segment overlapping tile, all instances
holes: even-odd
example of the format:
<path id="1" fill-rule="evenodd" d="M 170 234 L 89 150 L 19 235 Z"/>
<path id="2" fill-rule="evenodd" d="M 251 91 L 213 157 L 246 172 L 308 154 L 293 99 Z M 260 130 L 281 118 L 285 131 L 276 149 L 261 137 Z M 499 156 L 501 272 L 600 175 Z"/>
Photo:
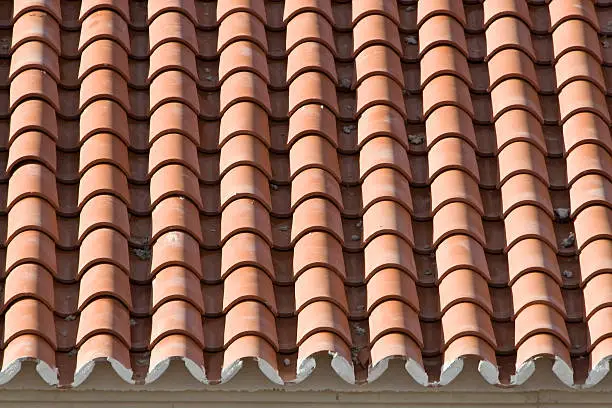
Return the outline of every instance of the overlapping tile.
<path id="1" fill-rule="evenodd" d="M 568 386 L 590 387 L 606 377 L 612 357 L 612 206 L 612 143 L 609 131 L 607 6 L 587 0 L 510 1 L 283 1 L 82 1 L 80 7 L 57 1 L 13 1 L 12 33 L 0 55 L 6 62 L 1 121 L 7 122 L 5 140 L 0 142 L 3 232 L 3 328 L 1 384 L 9 382 L 29 360 L 47 383 L 66 387 L 82 385 L 99 364 L 109 364 L 127 383 L 146 384 L 163 379 L 171 360 L 181 360 L 192 377 L 205 384 L 228 383 L 251 358 L 272 384 L 303 382 L 330 354 L 332 371 L 351 384 L 371 383 L 384 375 L 391 359 L 402 359 L 409 380 L 425 386 L 449 384 L 463 369 L 465 359 L 475 359 L 483 379 L 498 386 L 521 385 L 535 372 L 537 358 L 551 358 L 555 375 Z"/>

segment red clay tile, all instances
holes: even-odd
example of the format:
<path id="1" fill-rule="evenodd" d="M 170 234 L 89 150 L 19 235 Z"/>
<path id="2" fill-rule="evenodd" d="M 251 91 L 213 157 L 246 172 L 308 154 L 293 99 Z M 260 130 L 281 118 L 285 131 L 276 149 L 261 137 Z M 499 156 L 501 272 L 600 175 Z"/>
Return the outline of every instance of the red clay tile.
<path id="1" fill-rule="evenodd" d="M 254 72 L 263 78 L 266 83 L 270 83 L 266 54 L 258 45 L 250 41 L 237 41 L 230 44 L 221 52 L 219 62 L 219 82 L 222 83 L 234 73 L 246 70 Z M 195 58 L 194 60 L 194 72 L 195 70 Z"/>
<path id="2" fill-rule="evenodd" d="M 59 237 L 58 226 L 54 207 L 46 200 L 36 197 L 26 197 L 17 201 L 10 210 L 7 222 L 6 231 L 6 241 L 7 245 L 17 234 L 27 230 L 37 230 L 43 232 L 49 236 L 55 241 L 59 241 Z"/>
<path id="3" fill-rule="evenodd" d="M 482 275 L 485 279 L 489 280 L 490 278 L 484 251 L 482 245 L 473 238 L 467 235 L 451 235 L 440 243 L 436 251 L 436 256 L 438 275 L 438 279 L 441 280 L 455 269 L 470 269 L 475 271 Z"/>
<path id="4" fill-rule="evenodd" d="M 268 150 L 266 146 L 262 143 L 260 139 L 248 134 L 240 134 L 229 139 L 222 147 L 219 162 L 219 172 L 222 177 L 227 171 L 236 166 L 249 165 L 256 167 L 264 173 L 269 178 L 271 178 L 272 173 Z"/>
<path id="5" fill-rule="evenodd" d="M 34 163 L 27 163 L 14 170 L 8 187 L 8 191 L 6 199 L 9 210 L 17 201 L 25 197 L 34 196 L 42 198 L 46 200 L 55 208 L 59 207 L 58 195 L 55 183 L 55 175 L 46 167 L 42 165 Z"/>
<path id="6" fill-rule="evenodd" d="M 377 202 L 384 200 L 393 200 L 406 207 L 409 212 L 412 212 L 413 208 L 411 193 L 408 179 L 395 169 L 382 167 L 371 172 L 363 179 L 362 188 L 362 201 L 364 211 Z"/>
<path id="7" fill-rule="evenodd" d="M 574 148 L 567 156 L 567 178 L 570 185 L 580 177 L 589 174 L 597 173 L 607 177 L 612 176 L 612 157 L 610 153 L 597 144 L 585 143 Z"/>
<path id="8" fill-rule="evenodd" d="M 61 21 L 60 2 L 59 0 L 19 0 L 14 2 L 13 6 L 12 15 L 13 19 L 17 19 L 21 15 L 29 11 L 38 10 L 44 11 L 51 14 L 56 20 Z"/>
<path id="9" fill-rule="evenodd" d="M 234 200 L 223 209 L 221 220 L 221 227 L 220 244 L 222 245 L 232 236 L 244 232 L 251 232 L 259 235 L 267 241 L 270 246 L 272 243 L 272 236 L 271 227 L 267 210 L 259 201 L 248 198 Z"/>
<path id="10" fill-rule="evenodd" d="M 126 203 L 130 203 L 127 178 L 124 172 L 119 168 L 111 164 L 103 163 L 92 167 L 83 173 L 79 186 L 78 203 L 79 207 L 83 206 L 87 200 L 91 199 L 93 196 L 101 194 L 112 194 L 116 196 Z"/>
<path id="11" fill-rule="evenodd" d="M 463 202 L 469 204 L 482 215 L 484 215 L 484 210 L 477 181 L 467 173 L 463 171 L 453 169 L 441 172 L 431 184 L 431 202 L 432 214 L 434 214 L 445 205 L 452 202 Z"/>
<path id="12" fill-rule="evenodd" d="M 3 357 L 2 371 L 10 370 L 15 363 L 24 360 L 37 360 L 44 363 L 49 370 L 53 375 L 50 379 L 52 383 L 57 383 L 57 372 L 55 356 L 55 352 L 52 346 L 42 337 L 36 334 L 24 334 L 19 336 L 9 343 L 4 350 Z"/>
<path id="13" fill-rule="evenodd" d="M 363 235 L 362 239 L 365 245 L 374 238 L 379 235 L 386 234 L 396 234 L 414 246 L 414 241 L 411 218 L 409 213 L 406 208 L 393 201 L 385 200 L 373 204 L 363 213 Z"/>
<path id="14" fill-rule="evenodd" d="M 360 178 L 362 180 L 373 171 L 382 168 L 392 168 L 400 172 L 409 180 L 412 178 L 410 169 L 408 156 L 404 146 L 391 137 L 382 136 L 374 138 L 370 140 L 362 146 L 359 161 Z"/>
<path id="15" fill-rule="evenodd" d="M 10 124 L 9 139 L 11 141 L 18 135 L 23 132 L 31 130 L 41 131 L 45 133 L 55 141 L 58 136 L 58 128 L 54 108 L 42 100 L 33 99 L 24 101 L 20 104 L 12 111 Z"/>
<path id="16" fill-rule="evenodd" d="M 400 269 L 408 273 L 417 281 L 415 261 L 413 252 L 408 242 L 396 235 L 386 234 L 378 236 L 370 241 L 364 250 L 365 268 L 365 279 L 370 279 L 372 275 L 382 269 L 391 267 Z"/>
<path id="17" fill-rule="evenodd" d="M 508 213 L 505 218 L 506 230 L 506 249 L 509 249 L 520 240 L 528 238 L 535 238 L 543 240 L 555 250 L 557 250 L 556 240 L 552 220 L 549 215 L 537 206 L 529 205 L 523 205 L 517 207 Z"/>
<path id="18" fill-rule="evenodd" d="M 251 13 L 262 20 L 262 22 L 266 23 L 266 14 L 264 2 L 263 0 L 231 0 L 229 1 L 217 3 L 217 22 L 219 22 L 232 13 L 235 13 L 241 11 L 245 11 Z"/>
<path id="19" fill-rule="evenodd" d="M 560 119 L 562 123 L 569 117 L 575 113 L 587 111 L 592 112 L 600 116 L 608 123 L 610 123 L 610 116 L 604 95 L 601 90 L 591 83 L 583 80 L 577 80 L 571 82 L 561 89 L 559 93 Z"/>
<path id="20" fill-rule="evenodd" d="M 292 146 L 290 150 L 290 168 L 292 177 L 307 168 L 318 167 L 330 172 L 339 182 L 341 179 L 340 171 L 336 151 L 332 145 L 327 139 L 316 135 L 310 135 L 298 139 Z"/>
<path id="21" fill-rule="evenodd" d="M 294 209 L 291 233 L 291 242 L 294 244 L 303 236 L 313 231 L 324 231 L 332 235 L 341 242 L 343 238 L 342 222 L 339 209 L 329 200 L 322 198 L 315 197 L 304 201 Z"/>
<path id="22" fill-rule="evenodd" d="M 193 23 L 185 14 L 177 12 L 163 12 L 149 24 L 149 50 L 152 52 L 161 45 L 167 42 L 179 42 L 190 48 L 194 53 L 198 53 L 198 44 L 195 27 Z"/>
<path id="23" fill-rule="evenodd" d="M 52 76 L 54 81 L 59 82 L 60 78 L 58 55 L 55 50 L 45 43 L 40 41 L 29 41 L 22 44 L 16 48 L 12 55 L 9 76 L 9 81 L 13 79 L 21 72 L 30 69 L 38 69 L 43 70 Z"/>
<path id="24" fill-rule="evenodd" d="M 535 61 L 536 57 L 531 38 L 530 31 L 527 25 L 524 21 L 514 17 L 510 16 L 493 20 L 486 30 L 487 38 L 487 58 L 491 58 L 496 53 L 504 49 L 513 48 L 520 50 L 526 53 L 531 59 Z"/>
<path id="25" fill-rule="evenodd" d="M 494 88 L 503 81 L 510 78 L 518 78 L 526 81 L 538 91 L 539 88 L 536 71 L 533 62 L 526 53 L 517 49 L 508 48 L 495 53 L 488 61 L 490 90 Z"/>
<path id="26" fill-rule="evenodd" d="M 367 302 L 367 310 L 371 313 L 374 308 L 383 302 L 390 299 L 396 299 L 406 303 L 418 312 L 419 310 L 419 304 L 417 294 L 417 290 L 415 282 L 411 276 L 402 270 L 395 268 L 387 268 L 378 271 L 368 279 Z"/>
<path id="27" fill-rule="evenodd" d="M 538 178 L 547 185 L 549 184 L 549 178 L 544 156 L 540 150 L 530 143 L 521 141 L 517 141 L 506 146 L 503 150 L 499 152 L 499 178 L 501 186 L 510 178 L 518 174 L 530 174 Z"/>
<path id="28" fill-rule="evenodd" d="M 449 308 L 443 316 L 442 323 L 443 341 L 446 346 L 459 338 L 466 336 L 477 336 L 484 340 L 492 346 L 496 347 L 496 341 L 490 317 L 488 313 L 481 307 L 474 303 L 468 302 L 461 302 Z"/>
<path id="29" fill-rule="evenodd" d="M 588 174 L 577 179 L 572 185 L 570 189 L 571 216 L 574 217 L 587 206 L 596 204 L 599 205 L 609 205 L 612 199 L 612 182 L 606 177 L 596 174 Z"/>
<path id="30" fill-rule="evenodd" d="M 197 176 L 185 166 L 178 164 L 169 164 L 162 167 L 151 176 L 150 186 L 151 206 L 155 206 L 161 200 L 169 196 L 180 196 L 192 200 L 200 209 L 203 206 Z"/>
<path id="31" fill-rule="evenodd" d="M 511 109 L 500 115 L 495 122 L 495 128 L 496 132 L 498 153 L 511 143 L 519 141 L 523 141 L 531 143 L 545 154 L 547 150 L 542 127 L 537 117 L 526 110 L 522 109 Z"/>
<path id="32" fill-rule="evenodd" d="M 405 147 L 408 148 L 408 138 L 404 121 L 398 110 L 395 109 L 388 105 L 376 104 L 362 112 L 359 118 L 358 125 L 358 145 L 362 146 L 371 139 L 380 136 L 388 136 L 394 138 Z"/>
<path id="33" fill-rule="evenodd" d="M 128 243 L 127 238 L 117 231 L 109 228 L 99 228 L 92 231 L 83 238 L 80 248 L 78 273 L 81 274 L 96 263 L 105 262 L 113 264 L 123 269 L 128 273 L 130 269 Z"/>
<path id="34" fill-rule="evenodd" d="M 331 173 L 323 169 L 317 168 L 310 168 L 302 171 L 297 174 L 292 181 L 291 198 L 292 211 L 301 203 L 313 197 L 323 197 L 330 201 L 342 211 L 343 207 L 341 191 L 340 186 L 337 181 Z"/>
<path id="35" fill-rule="evenodd" d="M 195 341 L 201 349 L 204 344 L 204 339 L 201 314 L 192 304 L 181 300 L 171 300 L 164 303 L 152 314 L 151 335 L 150 345 L 153 347 L 165 337 L 171 335 L 182 334 L 189 337 L 191 340 Z"/>
<path id="36" fill-rule="evenodd" d="M 234 136 L 242 134 L 249 134 L 258 137 L 266 146 L 270 146 L 270 133 L 267 112 L 258 104 L 246 101 L 237 103 L 230 106 L 224 113 L 221 119 L 219 134 L 219 146 L 221 147 Z"/>
<path id="37" fill-rule="evenodd" d="M 530 174 L 517 174 L 507 179 L 501 187 L 502 210 L 504 216 L 517 207 L 521 205 L 528 205 L 537 206 L 546 212 L 552 218 L 554 215 L 553 208 L 548 190 L 547 185 L 543 183 L 541 179 Z"/>
<path id="38" fill-rule="evenodd" d="M 130 40 L 127 22 L 121 15 L 111 10 L 105 9 L 96 11 L 85 18 L 82 24 L 79 42 L 79 51 L 83 51 L 88 45 L 97 40 L 102 39 L 108 39 L 116 41 L 125 49 L 128 54 L 131 52 Z M 156 31 L 152 30 L 153 34 Z"/>
<path id="39" fill-rule="evenodd" d="M 197 207 L 191 200 L 187 200 L 179 196 L 170 196 L 160 201 L 153 209 L 152 216 L 151 238 L 154 242 L 160 236 L 165 233 L 172 230 L 180 230 L 189 233 L 199 242 L 203 241 L 199 220 L 199 212 Z"/>
<path id="40" fill-rule="evenodd" d="M 152 282 L 152 313 L 155 313 L 160 306 L 167 302 L 178 299 L 189 302 L 198 309 L 199 313 L 204 313 L 204 304 L 200 287 L 199 277 L 187 269 L 179 266 L 170 266 L 159 271 L 155 276 Z"/>
<path id="41" fill-rule="evenodd" d="M 466 26 L 466 18 L 462 4 L 451 0 L 431 0 L 431 1 L 419 4 L 417 8 L 417 24 L 421 25 L 429 18 L 436 15 L 447 15 L 452 17 L 459 21 L 462 25 Z"/>
<path id="42" fill-rule="evenodd" d="M 11 304 L 23 298 L 33 298 L 45 304 L 49 309 L 53 310 L 54 306 L 53 276 L 44 268 L 40 265 L 30 263 L 23 264 L 14 269 L 6 278 L 5 283 L 3 299 L 3 305 L 10 307 Z"/>
<path id="43" fill-rule="evenodd" d="M 217 52 L 221 52 L 231 43 L 237 41 L 245 40 L 254 42 L 267 53 L 268 51 L 268 46 L 263 22 L 253 14 L 240 11 L 229 14 L 219 25 L 217 47 Z M 192 41 L 190 32 L 190 42 Z"/>
<path id="44" fill-rule="evenodd" d="M 34 40 L 44 42 L 54 50 L 56 54 L 60 55 L 60 28 L 57 20 L 51 14 L 37 10 L 25 12 L 15 19 L 13 26 L 14 33 L 12 37 L 11 48 L 12 51 L 25 42 Z"/>
<path id="45" fill-rule="evenodd" d="M 396 24 L 390 19 L 384 15 L 380 14 L 371 14 L 360 19 L 355 25 L 353 29 L 353 55 L 356 56 L 367 47 L 378 44 L 387 46 L 394 50 L 398 55 L 402 56 L 402 47 L 398 29 Z"/>
<path id="46" fill-rule="evenodd" d="M 278 341 L 275 324 L 275 320 L 271 311 L 265 307 L 262 303 L 253 301 L 244 301 L 237 304 L 227 312 L 224 336 L 224 343 L 225 347 L 240 337 L 247 335 L 254 335 L 259 336 L 266 340 L 278 351 Z"/>
<path id="47" fill-rule="evenodd" d="M 510 283 L 512 284 L 521 275 L 530 271 L 539 271 L 548 274 L 561 285 L 561 274 L 554 250 L 542 240 L 531 238 L 518 241 L 508 252 L 508 264 Z"/>
<path id="48" fill-rule="evenodd" d="M 269 182 L 267 176 L 256 167 L 247 165 L 234 167 L 222 176 L 220 187 L 220 205 L 223 207 L 233 200 L 243 197 L 250 197 L 258 199 L 261 202 L 269 209 L 272 208 Z"/>
<path id="49" fill-rule="evenodd" d="M 570 359 L 569 352 L 566 346 L 556 335 L 545 333 L 539 333 L 527 338 L 517 350 L 517 367 L 519 367 L 528 360 L 540 356 L 554 356 L 560 358 L 564 361 L 569 364 Z"/>
<path id="50" fill-rule="evenodd" d="M 483 7 L 484 13 L 484 19 L 485 27 L 487 27 L 495 20 L 503 16 L 514 16 L 523 20 L 526 24 L 530 26 L 532 25 L 527 2 L 520 0 L 500 0 L 488 3 Z"/>
<path id="51" fill-rule="evenodd" d="M 333 271 L 324 267 L 314 267 L 308 269 L 298 276 L 295 283 L 295 290 L 296 312 L 299 314 L 305 307 L 314 302 L 325 301 L 334 303 L 341 308 L 344 313 L 348 315 L 348 305 L 346 295 L 344 289 L 344 283 L 341 277 Z"/>
<path id="52" fill-rule="evenodd" d="M 455 305 L 464 302 L 472 302 L 484 309 L 488 314 L 492 315 L 493 311 L 487 281 L 478 273 L 472 270 L 466 269 L 457 269 L 446 276 L 440 281 L 439 286 L 441 314 L 443 314 Z"/>
<path id="53" fill-rule="evenodd" d="M 277 311 L 273 285 L 270 276 L 260 269 L 252 266 L 246 266 L 233 270 L 230 274 L 226 276 L 224 282 L 223 305 L 223 311 L 226 312 L 240 302 L 248 300 L 256 300 L 265 304 L 275 315 Z"/>
<path id="54" fill-rule="evenodd" d="M 370 343 L 376 342 L 381 337 L 391 332 L 401 332 L 409 335 L 422 349 L 423 345 L 422 333 L 417 313 L 405 303 L 395 300 L 387 300 L 376 307 L 371 311 L 369 319 L 370 337 Z"/>
<path id="55" fill-rule="evenodd" d="M 427 147 L 431 147 L 440 140 L 446 137 L 450 136 L 462 138 L 468 143 L 476 148 L 476 137 L 473 125 L 472 120 L 466 111 L 455 106 L 446 105 L 438 108 L 432 111 L 425 122 Z"/>
<path id="56" fill-rule="evenodd" d="M 443 75 L 456 75 L 470 86 L 472 86 L 472 82 L 467 60 L 463 54 L 456 48 L 451 46 L 442 45 L 433 48 L 423 55 L 420 62 L 421 66 L 421 70 L 420 83 L 423 88 L 436 77 Z M 491 64 L 489 68 L 491 72 Z M 494 74 L 490 73 L 491 77 Z"/>
<path id="57" fill-rule="evenodd" d="M 570 51 L 577 50 L 582 50 L 589 53 L 595 57 L 600 64 L 602 61 L 602 54 L 600 48 L 596 30 L 590 25 L 584 21 L 576 19 L 572 19 L 562 23 L 554 30 L 552 35 L 553 39 L 554 57 L 557 60 L 564 54 Z M 594 43 L 598 45 L 593 46 Z"/>
<path id="58" fill-rule="evenodd" d="M 374 75 L 363 80 L 357 89 L 357 95 L 356 116 L 358 116 L 370 107 L 377 105 L 389 105 L 400 113 L 403 117 L 407 116 L 402 90 L 402 86 L 388 77 L 381 75 Z"/>
<path id="59" fill-rule="evenodd" d="M 538 303 L 527 307 L 519 314 L 515 317 L 515 344 L 520 348 L 522 342 L 529 337 L 539 333 L 547 333 L 555 335 L 566 345 L 571 344 L 565 323 L 561 314 L 553 308 L 544 304 Z"/>
<path id="60" fill-rule="evenodd" d="M 339 109 L 335 91 L 335 87 L 331 79 L 322 73 L 310 71 L 298 76 L 289 86 L 289 108 L 288 115 L 291 116 L 295 113 L 297 109 L 304 105 L 311 104 L 323 105 L 329 109 L 338 116 Z"/>
<path id="61" fill-rule="evenodd" d="M 6 172 L 11 173 L 21 162 L 32 161 L 36 161 L 41 163 L 48 167 L 52 172 L 56 172 L 56 147 L 53 139 L 48 136 L 44 133 L 37 131 L 30 131 L 21 134 L 16 138 L 12 142 L 8 153 L 8 157 L 6 165 Z"/>
<path id="62" fill-rule="evenodd" d="M 150 59 L 148 79 L 150 81 L 158 75 L 165 71 L 172 70 L 181 70 L 196 80 L 198 76 L 196 64 L 196 57 L 194 51 L 181 42 L 171 41 L 159 45 L 151 54 Z"/>
<path id="63" fill-rule="evenodd" d="M 220 97 L 220 110 L 222 115 L 231 105 L 241 102 L 247 101 L 259 104 L 269 115 L 271 112 L 271 108 L 269 96 L 266 84 L 262 78 L 254 73 L 242 71 L 234 74 L 226 79 L 221 88 Z"/>
<path id="64" fill-rule="evenodd" d="M 336 238 L 326 232 L 314 231 L 305 235 L 295 244 L 293 262 L 293 272 L 296 277 L 310 267 L 323 266 L 329 268 L 344 277 L 346 275 L 341 245 Z"/>
<path id="65" fill-rule="evenodd" d="M 434 215 L 433 230 L 433 237 L 434 247 L 444 239 L 450 235 L 461 233 L 466 234 L 478 241 L 481 245 L 485 245 L 486 240 L 484 230 L 480 218 L 480 214 L 472 207 L 464 203 L 454 202 L 444 206 Z"/>
<path id="66" fill-rule="evenodd" d="M 303 0 L 299 1 L 293 0 L 286 1 L 284 6 L 283 21 L 285 24 L 294 17 L 300 13 L 306 12 L 310 12 L 310 11 L 319 13 L 328 19 L 333 25 L 333 14 L 331 0 Z"/>
<path id="67" fill-rule="evenodd" d="M 93 134 L 99 132 L 109 132 L 118 136 L 128 145 L 130 144 L 127 113 L 119 104 L 111 100 L 103 99 L 93 101 L 81 112 L 80 131 L 80 138 L 81 142 L 88 138 Z"/>
<path id="68" fill-rule="evenodd" d="M 4 336 L 3 340 L 5 344 L 17 339 L 23 335 L 34 334 L 42 338 L 54 348 L 56 348 L 55 326 L 52 311 L 40 301 L 33 299 L 23 299 L 16 302 L 9 307 L 5 313 L 4 322 Z"/>
<path id="69" fill-rule="evenodd" d="M 603 91 L 605 92 L 605 83 L 602 70 L 596 59 L 590 54 L 583 51 L 577 50 L 565 54 L 559 58 L 555 67 L 557 82 L 557 88 L 560 89 L 574 80 L 584 80 L 591 81 Z"/>
<path id="70" fill-rule="evenodd" d="M 232 271 L 237 268 L 248 265 L 257 267 L 262 269 L 272 276 L 274 276 L 274 271 L 269 244 L 261 235 L 248 232 L 243 232 L 232 236 L 224 243 L 223 247 L 221 263 L 221 277 L 225 276 Z"/>
<path id="71" fill-rule="evenodd" d="M 110 361 L 116 371 L 117 369 L 116 364 L 119 363 L 122 367 L 120 374 L 123 379 L 127 381 L 131 381 L 131 366 L 129 350 L 116 336 L 108 334 L 99 334 L 88 338 L 85 342 L 81 344 L 77 353 L 77 358 L 75 372 L 75 381 L 72 385 L 76 386 L 86 379 L 81 376 L 87 376 L 91 366 L 95 361 L 106 360 Z M 84 374 L 79 375 L 82 371 Z"/>
<path id="72" fill-rule="evenodd" d="M 334 57 L 330 49 L 318 42 L 311 41 L 298 44 L 289 54 L 287 61 L 287 83 L 290 83 L 300 75 L 309 71 L 319 71 L 327 75 L 336 84 L 338 81 L 335 65 Z M 244 66 L 257 66 L 253 64 L 240 64 Z M 266 64 L 265 56 L 263 56 L 263 63 Z"/>
<path id="73" fill-rule="evenodd" d="M 390 333 L 379 338 L 380 339 L 371 346 L 371 353 L 372 365 L 374 366 L 384 359 L 390 357 L 401 356 L 405 358 L 410 358 L 416 361 L 418 365 L 422 365 L 421 351 L 419 345 L 409 336 L 402 333 Z"/>
<path id="74" fill-rule="evenodd" d="M 562 23 L 571 19 L 580 19 L 589 23 L 597 30 L 599 30 L 599 26 L 594 5 L 592 2 L 588 2 L 584 3 L 576 0 L 562 0 L 556 2 L 549 7 L 549 10 L 551 22 L 551 30 L 553 31 Z"/>
<path id="75" fill-rule="evenodd" d="M 44 100 L 52 106 L 56 111 L 59 110 L 59 98 L 57 89 L 57 85 L 53 78 L 44 71 L 37 69 L 28 69 L 15 76 L 11 82 L 10 91 L 10 110 L 15 109 L 16 106 L 27 99 L 35 98 Z"/>
<path id="76" fill-rule="evenodd" d="M 92 0 L 85 0 L 82 1 L 79 15 L 79 19 L 81 22 L 90 14 L 97 10 L 102 9 L 109 9 L 114 11 L 120 14 L 125 21 L 130 21 L 129 3 L 128 0 L 104 0 L 100 1 Z"/>
<path id="77" fill-rule="evenodd" d="M 185 104 L 198 113 L 200 109 L 196 83 L 191 77 L 182 71 L 173 70 L 162 72 L 152 80 L 150 88 L 150 101 L 149 110 L 153 112 L 162 105 L 169 102 L 179 102 Z"/>
<path id="78" fill-rule="evenodd" d="M 515 316 L 519 315 L 526 307 L 535 304 L 544 304 L 554 308 L 561 314 L 566 315 L 565 307 L 563 301 L 560 288 L 557 282 L 553 279 L 548 274 L 536 272 L 524 274 L 515 281 L 512 286 L 513 303 Z"/>
<path id="79" fill-rule="evenodd" d="M 198 147 L 200 142 L 197 113 L 185 104 L 177 102 L 169 102 L 161 105 L 150 115 L 149 140 L 151 143 L 165 133 L 179 133 L 184 135 L 191 139 Z M 118 111 L 115 115 L 119 115 Z"/>
<path id="80" fill-rule="evenodd" d="M 456 106 L 467 112 L 470 116 L 474 115 L 472 102 L 467 84 L 457 77 L 450 75 L 443 75 L 432 79 L 423 90 L 423 113 L 424 117 L 428 117 L 435 109 L 447 105 Z"/>
<path id="81" fill-rule="evenodd" d="M 151 273 L 154 274 L 167 266 L 176 265 L 183 266 L 190 269 L 201 276 L 201 265 L 199 259 L 199 244 L 193 236 L 182 231 L 175 230 L 171 230 L 158 237 L 154 244 L 152 249 L 151 266 Z"/>
<path id="82" fill-rule="evenodd" d="M 148 2 L 147 7 L 148 23 L 152 21 L 161 14 L 171 11 L 177 11 L 187 15 L 191 20 L 197 21 L 197 15 L 195 3 L 193 0 L 161 0 L 163 1 Z"/>
<path id="83" fill-rule="evenodd" d="M 331 23 L 322 14 L 306 11 L 297 14 L 287 22 L 285 48 L 287 53 L 291 53 L 297 46 L 303 43 L 312 41 L 319 42 L 328 48 L 332 53 L 336 54 L 335 43 Z"/>
<path id="84" fill-rule="evenodd" d="M 464 32 L 460 22 L 451 16 L 445 15 L 436 15 L 427 19 L 419 28 L 419 54 L 423 55 L 434 47 L 442 45 L 450 45 L 455 47 L 465 55 L 468 56 L 468 48 Z"/>
<path id="85" fill-rule="evenodd" d="M 312 104 L 306 104 L 298 108 L 291 116 L 292 120 L 289 121 L 289 128 L 287 144 L 291 145 L 301 137 L 310 134 L 317 134 L 326 138 L 332 144 L 334 148 L 338 146 L 338 137 L 336 127 L 336 119 L 333 112 L 329 109 L 322 105 Z"/>
<path id="86" fill-rule="evenodd" d="M 105 263 L 100 263 L 90 268 L 81 276 L 78 305 L 81 312 L 91 302 L 95 299 L 103 297 L 112 297 L 119 301 L 129 309 L 133 308 L 132 307 L 128 275 L 122 270 L 114 265 Z"/>

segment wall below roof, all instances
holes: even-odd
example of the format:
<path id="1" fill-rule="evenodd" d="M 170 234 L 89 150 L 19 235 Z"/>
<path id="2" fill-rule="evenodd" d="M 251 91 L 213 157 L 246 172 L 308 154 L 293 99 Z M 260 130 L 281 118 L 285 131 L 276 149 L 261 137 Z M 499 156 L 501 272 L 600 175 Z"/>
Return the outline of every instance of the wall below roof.
<path id="1" fill-rule="evenodd" d="M 160 380 L 148 386 L 125 384 L 107 364 L 97 365 L 89 379 L 76 389 L 66 390 L 51 389 L 38 376 L 33 365 L 24 366 L 21 372 L 0 391 L 0 408 L 49 408 L 53 407 L 84 408 L 100 408 L 104 407 L 121 408 L 141 408 L 271 407 L 375 407 L 456 407 L 498 406 L 502 408 L 589 407 L 612 407 L 612 375 L 594 387 L 586 390 L 572 390 L 560 382 L 551 372 L 551 365 L 544 362 L 539 364 L 534 375 L 523 385 L 517 388 L 507 389 L 491 386 L 485 382 L 472 364 L 467 364 L 464 370 L 454 382 L 441 388 L 425 388 L 413 382 L 400 364 L 392 364 L 387 372 L 373 384 L 357 387 L 345 383 L 321 361 L 311 377 L 299 385 L 279 387 L 269 382 L 258 370 L 254 364 L 247 364 L 228 384 L 206 386 L 192 379 L 180 362 L 174 363 Z"/>

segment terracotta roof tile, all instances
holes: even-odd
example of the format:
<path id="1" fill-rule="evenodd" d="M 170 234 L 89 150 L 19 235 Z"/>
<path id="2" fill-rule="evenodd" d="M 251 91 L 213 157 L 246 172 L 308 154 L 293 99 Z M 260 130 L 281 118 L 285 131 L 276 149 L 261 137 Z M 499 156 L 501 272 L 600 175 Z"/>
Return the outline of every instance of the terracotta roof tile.
<path id="1" fill-rule="evenodd" d="M 463 359 L 477 359 L 480 373 L 491 384 L 520 385 L 533 374 L 535 358 L 553 358 L 553 371 L 567 386 L 591 386 L 604 379 L 612 353 L 612 145 L 608 99 L 607 8 L 586 0 L 457 2 L 444 0 L 414 2 L 291 0 L 272 5 L 262 0 L 202 2 L 190 0 L 152 1 L 134 6 L 126 0 L 83 1 L 73 10 L 58 1 L 15 1 L 4 50 L 7 89 L 2 103 L 8 136 L 1 144 L 5 167 L 0 168 L 3 252 L 3 341 L 1 383 L 9 381 L 28 359 L 36 361 L 38 374 L 50 385 L 78 386 L 88 379 L 95 366 L 107 361 L 124 381 L 141 385 L 163 378 L 172 359 L 180 359 L 199 382 L 226 383 L 242 368 L 242 359 L 254 359 L 267 379 L 279 385 L 306 380 L 320 353 L 331 354 L 331 368 L 348 383 L 372 382 L 384 373 L 391 359 L 404 359 L 408 374 L 420 385 L 448 384 L 463 370 Z"/>

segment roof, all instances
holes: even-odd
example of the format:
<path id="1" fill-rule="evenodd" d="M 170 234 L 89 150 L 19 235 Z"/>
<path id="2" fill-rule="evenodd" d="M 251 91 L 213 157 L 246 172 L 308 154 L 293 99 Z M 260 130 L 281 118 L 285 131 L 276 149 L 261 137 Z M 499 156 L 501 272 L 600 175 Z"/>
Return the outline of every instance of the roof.
<path id="1" fill-rule="evenodd" d="M 2 54 L 1 213 L 3 283 L 1 383 L 9 382 L 25 361 L 35 361 L 41 378 L 53 385 L 76 386 L 85 381 L 96 364 L 108 360 L 120 378 L 142 385 L 162 377 L 170 359 L 181 359 L 195 379 L 212 384 L 229 381 L 246 359 L 255 359 L 267 379 L 278 384 L 301 382 L 313 371 L 319 354 L 331 354 L 331 368 L 348 383 L 374 382 L 393 358 L 405 359 L 406 379 L 425 385 L 447 384 L 462 370 L 464 358 L 476 359 L 483 378 L 494 385 L 518 385 L 530 378 L 537 358 L 553 359 L 553 372 L 568 386 L 592 386 L 606 377 L 612 355 L 612 145 L 609 110 L 612 14 L 608 1 L 573 0 L 421 1 L 239 0 L 91 1 L 16 0 L 3 6 Z"/>

